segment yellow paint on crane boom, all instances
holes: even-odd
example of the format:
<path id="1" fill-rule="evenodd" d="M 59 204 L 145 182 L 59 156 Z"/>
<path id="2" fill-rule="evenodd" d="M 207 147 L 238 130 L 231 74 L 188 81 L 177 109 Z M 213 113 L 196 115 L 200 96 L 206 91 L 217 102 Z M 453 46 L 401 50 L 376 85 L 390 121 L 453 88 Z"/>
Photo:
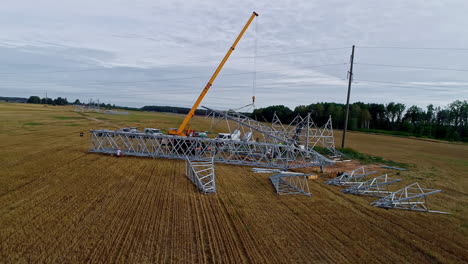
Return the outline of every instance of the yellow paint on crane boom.
<path id="1" fill-rule="evenodd" d="M 253 20 L 258 14 L 254 11 L 246 24 L 226 54 L 221 62 L 218 66 L 210 79 L 194 104 L 182 123 L 177 130 L 173 129 L 169 130 L 169 135 L 175 135 L 184 136 L 184 130 L 191 119 L 194 115 L 196 110 L 199 106 L 204 97 L 212 85 L 216 78 L 219 73 L 228 59 L 245 32 Z"/>

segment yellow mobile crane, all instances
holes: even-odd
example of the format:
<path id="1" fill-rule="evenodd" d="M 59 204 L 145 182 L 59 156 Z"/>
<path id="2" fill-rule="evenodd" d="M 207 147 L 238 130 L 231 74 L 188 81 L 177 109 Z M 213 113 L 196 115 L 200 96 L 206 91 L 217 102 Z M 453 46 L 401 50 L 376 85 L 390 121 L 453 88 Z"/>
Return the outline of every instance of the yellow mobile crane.
<path id="1" fill-rule="evenodd" d="M 168 132 L 169 135 L 187 136 L 185 129 L 187 125 L 191 119 L 194 115 L 196 110 L 199 106 L 204 97 L 212 85 L 216 78 L 219 73 L 228 59 L 245 32 L 253 20 L 258 14 L 254 11 L 246 24 L 221 62 L 218 66 L 210 79 L 189 112 L 182 123 L 178 129 L 170 129 Z"/>

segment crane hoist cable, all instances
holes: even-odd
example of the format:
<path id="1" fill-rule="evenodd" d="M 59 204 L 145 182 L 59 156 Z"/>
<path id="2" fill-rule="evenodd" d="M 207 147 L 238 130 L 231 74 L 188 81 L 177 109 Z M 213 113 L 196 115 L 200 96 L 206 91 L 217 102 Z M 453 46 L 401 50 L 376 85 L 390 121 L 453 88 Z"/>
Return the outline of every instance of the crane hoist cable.
<path id="1" fill-rule="evenodd" d="M 256 88 L 256 60 L 257 56 L 258 40 L 258 20 L 257 20 L 253 22 L 255 23 L 254 37 L 254 47 L 253 66 L 253 76 L 252 95 L 252 105 L 255 110 Z"/>

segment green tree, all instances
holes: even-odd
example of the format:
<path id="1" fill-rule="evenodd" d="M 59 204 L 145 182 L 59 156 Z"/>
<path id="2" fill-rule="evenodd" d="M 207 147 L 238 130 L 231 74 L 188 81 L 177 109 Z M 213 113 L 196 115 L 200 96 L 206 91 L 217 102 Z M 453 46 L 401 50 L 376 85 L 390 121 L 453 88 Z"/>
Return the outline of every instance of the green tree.
<path id="1" fill-rule="evenodd" d="M 27 103 L 38 104 L 42 103 L 41 102 L 41 98 L 38 96 L 30 96 L 28 100 L 27 99 Z"/>

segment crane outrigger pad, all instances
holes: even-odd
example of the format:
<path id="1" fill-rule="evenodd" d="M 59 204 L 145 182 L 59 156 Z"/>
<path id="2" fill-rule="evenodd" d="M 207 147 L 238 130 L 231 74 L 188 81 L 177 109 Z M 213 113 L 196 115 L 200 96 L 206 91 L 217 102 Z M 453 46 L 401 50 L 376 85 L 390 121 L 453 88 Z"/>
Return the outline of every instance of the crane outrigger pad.
<path id="1" fill-rule="evenodd" d="M 383 197 L 391 193 L 388 189 L 389 184 L 395 183 L 401 181 L 401 179 L 394 179 L 388 178 L 387 174 L 382 175 L 372 179 L 354 184 L 347 188 L 342 190 L 343 193 L 348 193 L 358 195 L 367 195 L 372 196 Z"/>
<path id="2" fill-rule="evenodd" d="M 209 159 L 201 160 L 197 160 L 197 161 L 186 158 L 186 175 L 192 182 L 201 192 L 206 194 L 211 193 L 216 193 L 215 175 L 213 158 Z"/>
<path id="3" fill-rule="evenodd" d="M 435 213 L 450 214 L 446 212 L 429 210 L 426 205 L 427 200 L 427 196 L 433 194 L 441 192 L 441 190 L 433 189 L 422 189 L 418 183 L 414 183 L 404 188 L 394 192 L 378 200 L 371 203 L 371 205 L 378 207 L 390 209 L 394 208 L 398 209 L 402 209 L 415 211 L 430 212 Z"/>
<path id="4" fill-rule="evenodd" d="M 311 196 L 309 189 L 307 176 L 310 175 L 299 173 L 290 173 L 284 172 L 270 176 L 270 179 L 278 195 L 297 194 L 302 195 Z"/>
<path id="5" fill-rule="evenodd" d="M 150 135 L 142 133 L 123 132 L 108 130 L 90 130 L 91 138 L 91 145 L 89 152 L 115 154 L 120 147 L 124 155 L 147 157 L 177 159 L 204 159 L 213 157 L 214 162 L 258 167 L 277 168 L 285 169 L 318 166 L 328 166 L 334 162 L 315 152 L 308 151 L 292 145 L 258 142 L 234 140 L 224 140 L 207 138 L 189 137 L 184 137 L 168 135 Z"/>
<path id="6" fill-rule="evenodd" d="M 331 185 L 346 186 L 350 186 L 365 181 L 366 176 L 376 173 L 376 171 L 369 171 L 367 173 L 364 167 L 359 168 L 349 172 L 346 172 L 324 183 Z"/>

